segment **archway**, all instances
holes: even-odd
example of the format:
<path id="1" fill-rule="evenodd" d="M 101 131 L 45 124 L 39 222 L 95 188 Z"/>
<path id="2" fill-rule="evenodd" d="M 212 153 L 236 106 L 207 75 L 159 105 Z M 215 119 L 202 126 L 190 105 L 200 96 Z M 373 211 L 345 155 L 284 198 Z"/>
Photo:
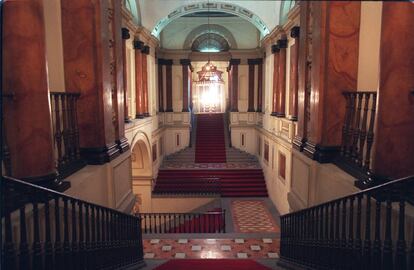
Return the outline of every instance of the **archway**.
<path id="1" fill-rule="evenodd" d="M 203 2 L 201 3 L 196 3 L 179 7 L 167 16 L 158 21 L 151 33 L 154 36 L 158 38 L 162 30 L 171 22 L 176 19 L 185 15 L 197 12 L 204 12 L 208 11 L 215 12 L 221 12 L 236 15 L 248 21 L 254 25 L 259 31 L 263 37 L 270 33 L 269 29 L 265 24 L 259 17 L 249 10 L 237 5 L 228 3 L 215 2 L 213 3 Z"/>
<path id="2" fill-rule="evenodd" d="M 153 174 L 152 169 L 151 153 L 148 140 L 144 133 L 138 133 L 133 140 L 133 145 L 131 153 L 131 162 L 132 178 L 133 192 L 136 198 L 136 202 L 134 207 L 134 211 L 139 212 L 145 212 L 149 211 L 151 203 L 152 181 Z"/>
<path id="3" fill-rule="evenodd" d="M 183 49 L 191 49 L 192 46 L 194 41 L 200 36 L 204 34 L 211 33 L 217 34 L 223 37 L 227 42 L 232 49 L 237 49 L 237 43 L 232 33 L 226 28 L 220 25 L 215 24 L 211 24 L 209 25 L 205 24 L 197 27 L 190 32 L 186 38 L 185 43 L 184 41 Z"/>

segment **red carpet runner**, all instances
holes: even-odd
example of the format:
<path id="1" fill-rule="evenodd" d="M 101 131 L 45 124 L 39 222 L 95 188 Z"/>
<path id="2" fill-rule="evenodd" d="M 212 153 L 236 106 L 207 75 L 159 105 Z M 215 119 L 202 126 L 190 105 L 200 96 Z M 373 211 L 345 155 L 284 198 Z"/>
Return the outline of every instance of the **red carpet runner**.
<path id="1" fill-rule="evenodd" d="M 199 193 L 205 191 L 218 189 L 223 197 L 267 197 L 267 192 L 266 185 L 263 173 L 261 169 L 248 169 L 242 170 L 238 169 L 212 170 L 207 169 L 205 170 L 160 170 L 158 176 L 155 187 L 153 192 L 161 194 L 164 193 Z M 205 179 L 211 177 L 220 179 L 219 187 L 215 182 L 205 181 Z"/>
<path id="2" fill-rule="evenodd" d="M 222 215 L 222 208 L 216 208 L 208 212 L 211 214 L 203 214 L 197 217 L 189 219 L 190 220 L 185 220 L 185 222 L 179 226 L 172 228 L 168 233 L 181 233 L 185 232 L 198 233 L 220 233 L 220 229 L 224 224 L 224 219 Z"/>
<path id="3" fill-rule="evenodd" d="M 198 114 L 197 117 L 196 149 L 195 152 L 195 163 L 225 163 L 226 161 L 225 136 L 224 138 L 224 119 L 223 114 Z"/>
<path id="4" fill-rule="evenodd" d="M 253 260 L 247 259 L 179 259 L 175 260 L 171 260 L 154 269 L 159 270 L 270 270 L 270 268 L 264 266 L 258 263 Z"/>

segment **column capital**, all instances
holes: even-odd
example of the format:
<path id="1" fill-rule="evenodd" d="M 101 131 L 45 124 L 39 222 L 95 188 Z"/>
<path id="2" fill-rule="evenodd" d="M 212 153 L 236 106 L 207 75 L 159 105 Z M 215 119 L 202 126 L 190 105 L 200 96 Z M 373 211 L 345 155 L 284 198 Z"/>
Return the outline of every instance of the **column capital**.
<path id="1" fill-rule="evenodd" d="M 126 40 L 130 38 L 130 32 L 128 28 L 122 28 L 122 39 Z"/>
<path id="2" fill-rule="evenodd" d="M 148 55 L 150 54 L 150 47 L 147 45 L 145 45 L 141 50 L 142 53 Z"/>
<path id="3" fill-rule="evenodd" d="M 278 53 L 280 50 L 277 44 L 275 44 L 271 46 L 271 50 L 273 54 Z"/>
<path id="4" fill-rule="evenodd" d="M 144 42 L 143 42 L 139 40 L 134 40 L 134 49 L 139 50 L 141 50 L 142 51 L 144 47 Z"/>
<path id="5" fill-rule="evenodd" d="M 191 65 L 191 60 L 189 59 L 180 59 L 180 64 L 183 65 Z"/>
<path id="6" fill-rule="evenodd" d="M 248 59 L 248 65 L 257 65 L 262 64 L 263 60 L 262 58 L 257 58 L 255 59 Z"/>
<path id="7" fill-rule="evenodd" d="M 285 37 L 284 39 L 280 39 L 277 41 L 277 45 L 279 49 L 283 49 L 287 48 L 288 41 Z"/>
<path id="8" fill-rule="evenodd" d="M 239 65 L 241 61 L 240 59 L 232 59 L 234 58 L 230 59 L 229 64 L 232 65 Z"/>
<path id="9" fill-rule="evenodd" d="M 173 60 L 171 59 L 165 59 L 159 58 L 158 60 L 158 64 L 161 65 L 173 65 Z"/>
<path id="10" fill-rule="evenodd" d="M 291 29 L 290 36 L 293 38 L 298 38 L 300 34 L 300 28 L 299 26 L 295 26 Z"/>

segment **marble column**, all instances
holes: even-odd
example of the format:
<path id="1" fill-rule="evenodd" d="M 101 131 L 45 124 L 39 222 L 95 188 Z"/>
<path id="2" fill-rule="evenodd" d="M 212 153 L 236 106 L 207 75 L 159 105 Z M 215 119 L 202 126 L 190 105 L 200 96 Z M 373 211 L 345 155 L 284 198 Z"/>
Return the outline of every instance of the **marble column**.
<path id="1" fill-rule="evenodd" d="M 231 111 L 234 112 L 238 112 L 238 90 L 239 92 L 238 83 L 238 66 L 240 63 L 240 59 L 231 59 L 230 62 L 231 67 L 231 71 L 232 81 L 231 79 L 232 94 Z"/>
<path id="2" fill-rule="evenodd" d="M 250 61 L 254 59 L 248 59 L 249 72 L 248 75 L 248 112 L 254 112 L 254 98 L 255 74 L 255 65 L 253 61 Z"/>
<path id="3" fill-rule="evenodd" d="M 110 54 L 110 58 L 109 59 L 111 67 L 113 68 L 110 73 L 111 75 L 112 99 L 113 110 L 115 113 L 116 119 L 114 119 L 115 133 L 115 140 L 121 153 L 127 151 L 129 147 L 128 141 L 125 136 L 125 94 L 124 75 L 126 73 L 126 69 L 124 69 L 123 46 L 124 41 L 123 38 L 121 4 L 118 0 L 110 2 L 110 7 L 114 12 L 112 16 L 109 16 L 109 26 L 110 42 L 112 42 L 112 46 L 109 46 Z"/>
<path id="4" fill-rule="evenodd" d="M 144 48 L 142 51 L 142 74 L 143 102 L 143 113 L 144 117 L 148 117 L 150 116 L 149 111 L 149 107 L 148 88 L 148 56 L 150 52 L 150 47 L 148 46 L 144 46 Z"/>
<path id="5" fill-rule="evenodd" d="M 136 94 L 135 92 L 136 100 L 136 118 L 140 119 L 145 117 L 144 116 L 144 107 L 143 86 L 143 55 L 142 51 L 144 48 L 144 44 L 142 41 L 136 40 L 135 42 L 134 40 L 135 58 L 135 72 Z"/>
<path id="6" fill-rule="evenodd" d="M 130 33 L 128 28 L 122 28 L 122 40 L 123 38 L 122 47 L 122 52 L 123 66 L 124 70 L 123 75 L 124 96 L 124 121 L 128 123 L 129 121 L 130 123 L 129 110 L 128 97 L 129 95 L 127 77 L 127 73 L 128 71 L 127 64 L 126 45 L 127 41 L 130 37 Z"/>
<path id="7" fill-rule="evenodd" d="M 226 70 L 227 70 L 228 76 L 228 97 L 227 108 L 230 112 L 232 108 L 233 93 L 232 95 L 232 72 L 231 65 L 229 65 Z"/>
<path id="8" fill-rule="evenodd" d="M 326 1 L 309 2 L 312 9 L 311 13 L 313 17 L 312 38 L 312 50 L 310 106 L 306 145 L 303 150 L 306 155 L 320 162 L 331 162 L 339 152 L 342 134 L 342 129 L 346 107 L 346 101 L 342 94 L 345 88 L 349 91 L 356 91 L 357 85 L 359 41 L 360 14 L 361 2 L 343 1 L 334 2 Z"/>
<path id="9" fill-rule="evenodd" d="M 258 64 L 258 84 L 257 101 L 257 105 L 256 112 L 261 112 L 263 111 L 262 107 L 263 97 L 263 59 L 260 59 L 260 61 Z"/>
<path id="10" fill-rule="evenodd" d="M 299 2 L 300 8 L 300 19 L 301 31 L 302 33 L 297 40 L 299 41 L 298 56 L 298 69 L 297 112 L 297 129 L 293 141 L 293 147 L 302 152 L 306 142 L 308 118 L 307 108 L 309 103 L 308 84 L 309 86 L 309 71 L 312 59 L 309 52 L 311 48 L 310 43 L 312 25 L 310 23 L 310 2 L 304 1 Z"/>
<path id="11" fill-rule="evenodd" d="M 182 112 L 189 112 L 189 106 L 190 102 L 189 101 L 190 95 L 189 90 L 190 92 L 190 86 L 191 82 L 190 75 L 190 67 L 191 63 L 189 59 L 182 59 L 181 58 L 180 63 L 182 66 L 182 72 L 183 92 L 183 97 Z"/>
<path id="12" fill-rule="evenodd" d="M 113 93 L 122 85 L 122 50 L 121 45 L 120 4 L 117 0 L 112 2 L 104 1 L 80 0 L 78 1 L 61 1 L 62 25 L 63 48 L 65 71 L 65 86 L 72 91 L 80 91 L 80 97 L 78 103 L 78 114 L 81 155 L 90 164 L 102 164 L 116 158 L 120 152 L 116 139 L 118 135 L 115 126 L 120 124 L 118 119 L 124 119 L 123 111 L 114 111 L 118 105 L 124 103 L 122 95 L 114 107 Z M 118 126 L 120 133 L 123 128 Z M 114 12 L 106 12 L 111 9 Z"/>
<path id="13" fill-rule="evenodd" d="M 299 44 L 299 34 L 300 30 L 299 26 L 294 26 L 291 30 L 290 34 L 293 39 L 294 37 L 294 44 L 290 48 L 290 66 L 289 93 L 289 119 L 293 121 L 297 121 L 298 117 L 298 66 Z"/>
<path id="14" fill-rule="evenodd" d="M 158 59 L 158 111 L 160 112 L 164 112 L 164 97 L 163 99 L 164 94 L 163 81 L 164 83 L 163 76 L 163 68 L 162 59 Z"/>
<path id="15" fill-rule="evenodd" d="M 382 23 L 380 47 L 380 68 L 376 128 L 374 134 L 375 148 L 373 160 L 373 169 L 374 173 L 394 179 L 414 174 L 414 87 L 414 38 L 412 24 L 414 21 L 414 3 L 404 2 L 384 2 L 382 8 Z"/>
<path id="16" fill-rule="evenodd" d="M 277 116 L 277 100 L 278 88 L 279 82 L 278 84 L 279 76 L 279 52 L 280 50 L 278 46 L 276 45 L 272 45 L 272 52 L 274 55 L 274 67 L 273 74 L 272 103 L 272 111 L 271 115 L 273 116 Z"/>
<path id="17" fill-rule="evenodd" d="M 20 179 L 62 191 L 70 187 L 69 183 L 57 180 L 55 157 L 53 146 L 54 138 L 52 131 L 50 104 L 46 63 L 45 27 L 43 13 L 43 0 L 26 0 L 24 1 L 6 1 L 3 6 L 3 46 L 2 50 L 3 56 L 3 75 L 2 88 L 4 111 L 4 126 L 10 153 L 10 162 L 11 176 Z"/>
<path id="18" fill-rule="evenodd" d="M 166 60 L 165 65 L 166 63 L 166 112 L 173 112 L 172 95 L 172 64 L 173 64 L 172 60 Z"/>
<path id="19" fill-rule="evenodd" d="M 283 39 L 279 39 L 277 43 L 279 50 L 278 69 L 277 92 L 277 99 L 276 116 L 279 117 L 285 117 L 285 113 L 286 93 L 286 56 L 287 40 L 288 39 L 284 38 Z"/>

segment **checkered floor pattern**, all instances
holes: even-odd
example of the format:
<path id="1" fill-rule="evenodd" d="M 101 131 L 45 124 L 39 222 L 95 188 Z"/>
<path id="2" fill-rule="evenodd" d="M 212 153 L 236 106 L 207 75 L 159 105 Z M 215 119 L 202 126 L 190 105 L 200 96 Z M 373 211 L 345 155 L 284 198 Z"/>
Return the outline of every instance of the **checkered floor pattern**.
<path id="1" fill-rule="evenodd" d="M 173 258 L 177 259 L 192 258 L 207 258 L 211 259 L 232 258 L 238 258 L 242 259 L 251 258 L 255 259 L 260 258 L 278 258 L 278 255 L 280 247 L 279 239 L 262 238 L 264 239 L 144 239 L 144 259 L 169 259 Z"/>
<path id="2" fill-rule="evenodd" d="M 263 201 L 257 200 L 234 200 L 231 205 L 232 209 L 232 214 L 234 226 L 236 232 L 246 233 L 263 232 L 279 232 L 279 229 L 266 206 L 265 206 Z"/>

